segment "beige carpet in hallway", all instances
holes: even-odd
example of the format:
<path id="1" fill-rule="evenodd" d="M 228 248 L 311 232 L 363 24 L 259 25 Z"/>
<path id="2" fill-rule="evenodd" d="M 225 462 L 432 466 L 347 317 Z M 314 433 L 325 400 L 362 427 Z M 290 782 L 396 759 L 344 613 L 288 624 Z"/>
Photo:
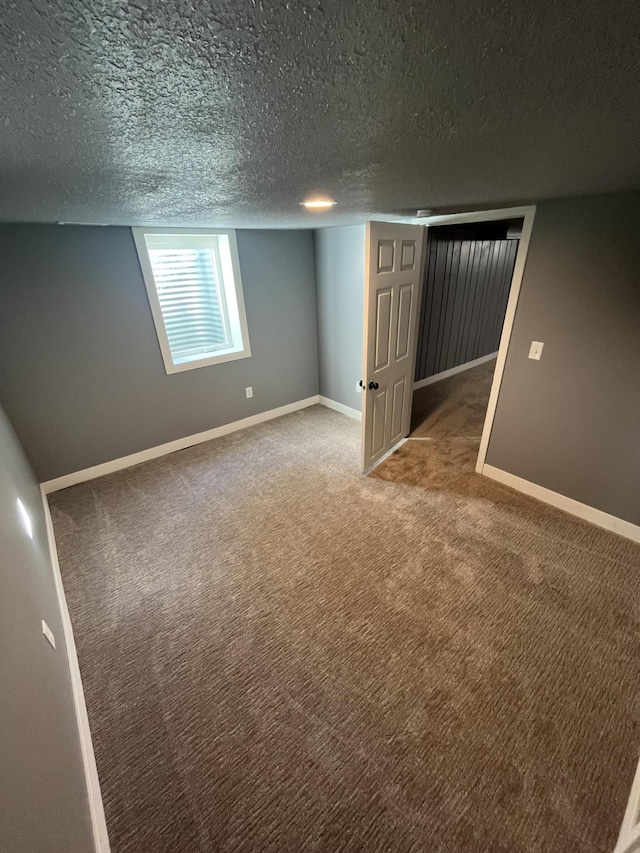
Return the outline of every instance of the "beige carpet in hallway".
<path id="1" fill-rule="evenodd" d="M 394 456 L 371 478 L 358 474 L 359 425 L 336 413 L 317 407 L 57 493 L 50 497 L 62 571 L 76 637 L 113 853 L 211 853 L 217 851 L 366 851 L 370 853 L 605 853 L 613 848 L 637 760 L 640 671 L 640 548 L 473 475 L 430 457 L 429 442 L 407 442 L 440 474 L 433 487 L 417 476 L 417 459 L 407 464 L 403 483 L 402 466 Z M 451 454 L 467 445 L 450 435 Z"/>
<path id="2" fill-rule="evenodd" d="M 484 364 L 420 389 L 414 393 L 411 438 L 388 460 L 372 472 L 373 477 L 414 485 L 422 484 L 431 489 L 443 487 L 454 488 L 456 483 L 463 484 L 474 471 L 495 367 L 495 359 Z"/>

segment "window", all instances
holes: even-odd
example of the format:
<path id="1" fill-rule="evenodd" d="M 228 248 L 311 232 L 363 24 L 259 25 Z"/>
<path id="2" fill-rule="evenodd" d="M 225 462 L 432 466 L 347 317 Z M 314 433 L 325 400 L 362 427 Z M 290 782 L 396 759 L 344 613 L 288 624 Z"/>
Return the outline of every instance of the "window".
<path id="1" fill-rule="evenodd" d="M 251 356 L 235 237 L 234 231 L 224 231 L 134 228 L 133 233 L 147 290 L 166 371 L 172 373 Z"/>

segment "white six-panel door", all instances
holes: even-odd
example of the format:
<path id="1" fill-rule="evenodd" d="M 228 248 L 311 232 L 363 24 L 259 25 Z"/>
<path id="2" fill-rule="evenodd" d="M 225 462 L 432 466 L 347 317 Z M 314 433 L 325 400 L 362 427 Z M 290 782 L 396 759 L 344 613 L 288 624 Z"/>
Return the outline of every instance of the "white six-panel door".
<path id="1" fill-rule="evenodd" d="M 410 424 L 417 327 L 421 290 L 421 266 L 425 228 L 421 226 L 371 221 L 367 226 L 365 270 L 365 287 L 362 468 L 365 472 L 409 433 Z"/>

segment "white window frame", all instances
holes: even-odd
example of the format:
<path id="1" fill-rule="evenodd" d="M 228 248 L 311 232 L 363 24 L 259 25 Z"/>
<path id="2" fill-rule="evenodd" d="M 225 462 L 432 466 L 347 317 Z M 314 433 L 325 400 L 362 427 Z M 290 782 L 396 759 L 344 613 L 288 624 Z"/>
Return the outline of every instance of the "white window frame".
<path id="1" fill-rule="evenodd" d="M 132 232 L 140 263 L 166 373 L 171 374 L 250 357 L 251 353 L 235 230 L 230 229 L 176 228 L 159 228 L 133 227 Z M 221 308 L 224 320 L 231 332 L 232 346 L 217 351 L 210 356 L 202 357 L 197 355 L 187 360 L 174 363 L 146 241 L 146 236 L 174 236 L 176 247 L 192 245 L 194 241 L 189 239 L 201 237 L 219 238 L 219 250 L 215 253 L 216 271 L 222 278 L 225 298 Z"/>

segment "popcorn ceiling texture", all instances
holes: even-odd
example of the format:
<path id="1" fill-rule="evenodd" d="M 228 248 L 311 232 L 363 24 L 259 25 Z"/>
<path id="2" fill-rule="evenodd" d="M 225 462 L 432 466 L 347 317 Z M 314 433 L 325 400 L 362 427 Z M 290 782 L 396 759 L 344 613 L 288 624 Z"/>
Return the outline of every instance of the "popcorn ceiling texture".
<path id="1" fill-rule="evenodd" d="M 362 221 L 370 213 L 502 203 L 640 187 L 639 35 L 640 7 L 635 0 L 570 4 L 538 0 L 521 5 L 499 0 L 411 2 L 396 0 L 243 0 L 212 2 L 177 0 L 3 0 L 0 10 L 0 219 L 11 221 L 62 221 L 121 224 L 221 224 L 289 227 Z M 314 190 L 332 193 L 341 204 L 321 219 L 302 210 L 297 202 Z"/>

